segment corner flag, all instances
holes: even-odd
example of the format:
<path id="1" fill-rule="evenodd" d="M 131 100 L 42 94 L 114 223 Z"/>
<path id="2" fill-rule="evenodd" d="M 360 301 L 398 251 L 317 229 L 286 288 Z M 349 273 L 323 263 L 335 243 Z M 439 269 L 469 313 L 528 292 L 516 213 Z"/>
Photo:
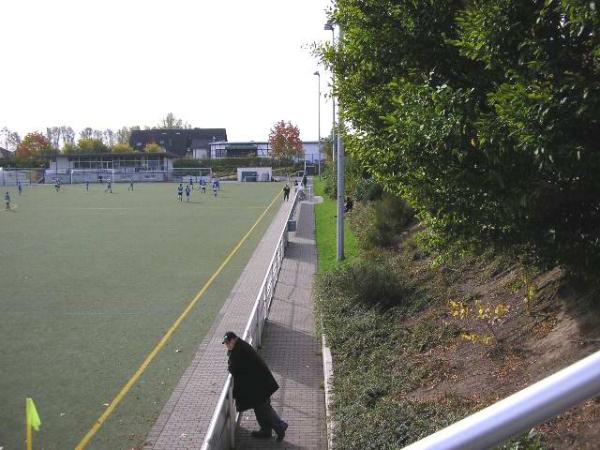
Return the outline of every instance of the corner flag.
<path id="1" fill-rule="evenodd" d="M 27 424 L 33 428 L 38 432 L 41 424 L 39 416 L 34 403 L 31 398 L 26 398 L 26 416 Z"/>

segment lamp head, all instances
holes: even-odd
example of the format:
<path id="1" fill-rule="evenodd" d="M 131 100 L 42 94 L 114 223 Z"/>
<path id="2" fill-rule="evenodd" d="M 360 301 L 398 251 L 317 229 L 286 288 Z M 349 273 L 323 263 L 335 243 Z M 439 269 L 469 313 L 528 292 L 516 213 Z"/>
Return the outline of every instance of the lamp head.
<path id="1" fill-rule="evenodd" d="M 313 74 L 313 75 L 320 76 L 320 75 L 319 71 L 315 71 Z"/>
<path id="2" fill-rule="evenodd" d="M 324 30 L 332 31 L 334 30 L 332 21 L 331 23 L 329 20 L 324 26 Z"/>

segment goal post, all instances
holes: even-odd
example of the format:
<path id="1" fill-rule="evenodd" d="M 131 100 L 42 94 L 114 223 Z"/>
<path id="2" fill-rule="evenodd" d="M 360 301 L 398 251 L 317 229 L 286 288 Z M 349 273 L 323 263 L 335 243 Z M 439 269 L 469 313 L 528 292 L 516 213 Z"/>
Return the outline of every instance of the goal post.
<path id="1" fill-rule="evenodd" d="M 191 180 L 193 183 L 197 183 L 202 180 L 207 181 L 212 178 L 212 169 L 209 167 L 198 168 L 196 167 L 190 168 L 178 167 L 172 169 L 171 173 L 173 181 L 179 182 L 183 182 L 187 183 Z"/>
<path id="2" fill-rule="evenodd" d="M 111 179 L 111 181 L 116 181 L 116 173 L 115 169 L 71 169 L 70 174 L 70 184 L 78 184 L 87 182 L 94 183 L 104 183 L 107 179 Z"/>

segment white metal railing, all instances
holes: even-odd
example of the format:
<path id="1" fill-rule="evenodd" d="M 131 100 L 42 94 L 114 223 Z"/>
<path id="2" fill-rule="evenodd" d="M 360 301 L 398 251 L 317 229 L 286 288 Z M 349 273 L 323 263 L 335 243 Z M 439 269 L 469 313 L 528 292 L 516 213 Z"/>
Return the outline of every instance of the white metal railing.
<path id="1" fill-rule="evenodd" d="M 256 348 L 260 346 L 264 324 L 268 316 L 276 284 L 288 241 L 288 223 L 291 219 L 298 202 L 298 196 L 294 195 L 292 207 L 280 235 L 273 255 L 257 297 L 242 337 L 247 342 Z M 221 393 L 201 448 L 203 450 L 216 450 L 233 449 L 235 445 L 235 433 L 238 417 L 234 403 L 232 378 L 229 374 Z"/>
<path id="2" fill-rule="evenodd" d="M 530 429 L 535 425 L 541 423 L 578 404 L 589 398 L 600 395 L 600 350 L 574 364 L 472 415 L 405 448 L 404 450 L 469 450 L 486 449 L 503 442 Z"/>

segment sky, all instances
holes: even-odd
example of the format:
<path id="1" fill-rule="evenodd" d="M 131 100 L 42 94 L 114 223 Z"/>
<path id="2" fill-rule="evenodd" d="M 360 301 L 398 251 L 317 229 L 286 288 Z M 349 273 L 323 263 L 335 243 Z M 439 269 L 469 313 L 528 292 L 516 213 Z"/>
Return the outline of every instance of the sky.
<path id="1" fill-rule="evenodd" d="M 331 0 L 1 0 L 0 5 L 0 38 L 3 62 L 0 66 L 0 128 L 7 127 L 23 136 L 30 131 L 45 131 L 46 127 L 66 125 L 78 131 L 86 127 L 98 129 L 156 125 L 170 112 L 197 128 L 226 128 L 229 141 L 267 141 L 271 127 L 279 120 L 288 120 L 298 126 L 302 140 L 316 140 L 318 132 L 318 77 L 312 74 L 318 69 L 321 74 L 321 135 L 326 136 L 331 132 L 332 106 L 325 94 L 329 92 L 330 75 L 309 52 L 310 43 L 330 41 L 333 33 L 323 30 Z"/>

